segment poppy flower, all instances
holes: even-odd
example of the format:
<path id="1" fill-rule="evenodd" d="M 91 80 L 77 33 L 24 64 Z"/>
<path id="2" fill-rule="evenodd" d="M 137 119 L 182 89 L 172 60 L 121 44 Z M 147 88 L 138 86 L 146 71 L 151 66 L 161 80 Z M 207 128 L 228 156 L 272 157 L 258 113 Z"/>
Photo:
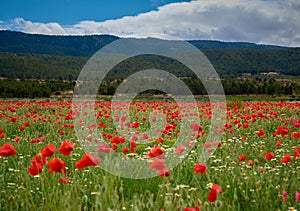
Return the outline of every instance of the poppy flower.
<path id="1" fill-rule="evenodd" d="M 202 126 L 197 123 L 194 123 L 190 125 L 190 127 L 192 130 L 193 131 L 198 131 L 196 132 L 201 131 L 202 131 Z"/>
<path id="2" fill-rule="evenodd" d="M 276 133 L 277 134 L 279 134 L 284 135 L 289 133 L 291 131 L 289 129 L 282 126 L 278 126 Z"/>
<path id="3" fill-rule="evenodd" d="M 300 148 L 296 148 L 294 152 L 294 157 L 295 159 L 299 157 L 300 157 Z"/>
<path id="4" fill-rule="evenodd" d="M 22 138 L 18 136 L 14 138 L 15 143 L 16 142 L 19 142 L 21 139 Z"/>
<path id="5" fill-rule="evenodd" d="M 74 143 L 72 141 L 68 142 L 69 141 L 63 141 L 59 149 L 58 150 L 61 154 L 65 156 L 69 156 L 70 154 L 74 149 Z"/>
<path id="6" fill-rule="evenodd" d="M 164 152 L 162 148 L 158 146 L 154 146 L 151 150 L 151 151 L 147 153 L 149 154 L 147 154 L 149 158 L 151 158 L 163 155 Z"/>
<path id="7" fill-rule="evenodd" d="M 67 133 L 65 131 L 61 130 L 59 132 L 60 135 L 65 135 Z"/>
<path id="8" fill-rule="evenodd" d="M 107 153 L 111 153 L 113 151 L 107 143 L 102 143 L 104 144 L 99 144 L 98 147 L 98 151 L 96 152 L 101 153 L 99 152 Z"/>
<path id="9" fill-rule="evenodd" d="M 253 161 L 252 160 L 248 160 L 247 165 L 249 166 L 253 166 Z"/>
<path id="10" fill-rule="evenodd" d="M 40 151 L 40 155 L 41 154 L 43 158 L 51 157 L 54 153 L 56 149 L 56 147 L 52 144 L 48 144 L 50 145 L 47 145 L 44 149 Z"/>
<path id="11" fill-rule="evenodd" d="M 113 137 L 110 141 L 111 143 L 116 145 L 120 143 L 125 143 L 126 140 L 124 140 L 126 139 L 119 136 L 115 136 L 117 137 Z"/>
<path id="12" fill-rule="evenodd" d="M 295 196 L 296 202 L 299 202 L 300 200 L 300 193 L 296 191 Z"/>
<path id="13" fill-rule="evenodd" d="M 261 136 L 265 136 L 265 133 L 263 129 L 261 129 L 256 135 L 260 137 Z"/>
<path id="14" fill-rule="evenodd" d="M 185 146 L 182 144 L 181 144 L 177 146 L 175 150 L 175 154 L 179 155 L 183 153 L 182 152 L 186 151 L 185 150 Z"/>
<path id="15" fill-rule="evenodd" d="M 7 143 L 1 146 L 0 147 L 0 156 L 6 157 L 7 156 L 14 156 L 16 153 L 16 151 L 13 145 Z"/>
<path id="16" fill-rule="evenodd" d="M 295 138 L 300 138 L 300 132 L 294 132 L 290 135 Z"/>
<path id="17" fill-rule="evenodd" d="M 200 208 L 196 206 L 195 207 L 185 208 L 184 207 L 183 211 L 200 211 Z"/>
<path id="18" fill-rule="evenodd" d="M 274 153 L 272 152 L 270 152 L 266 154 L 265 157 L 267 160 L 270 160 L 274 158 Z"/>
<path id="19" fill-rule="evenodd" d="M 202 174 L 206 174 L 206 170 L 207 170 L 206 164 L 203 164 L 199 163 L 195 165 L 194 170 L 196 173 L 197 171 L 197 175 Z"/>
<path id="20" fill-rule="evenodd" d="M 161 177 L 168 176 L 170 175 L 170 173 L 166 165 L 164 160 L 160 159 L 155 159 L 152 163 L 151 161 L 149 168 L 152 169 L 153 169 L 158 171 L 158 175 Z"/>
<path id="21" fill-rule="evenodd" d="M 240 156 L 238 160 L 240 162 L 244 161 L 246 159 L 246 155 L 244 154 Z"/>
<path id="22" fill-rule="evenodd" d="M 161 137 L 160 136 L 157 140 L 158 143 L 163 143 L 164 141 L 165 140 Z"/>
<path id="23" fill-rule="evenodd" d="M 210 192 L 208 196 L 208 201 L 213 202 L 215 202 L 217 199 L 217 195 L 218 193 L 222 193 L 222 188 L 218 185 L 216 184 L 215 183 L 212 187 Z"/>
<path id="24" fill-rule="evenodd" d="M 61 178 L 63 177 L 59 178 L 59 181 L 62 183 L 66 184 L 70 183 L 70 178 Z"/>
<path id="25" fill-rule="evenodd" d="M 54 173 L 57 172 L 61 173 L 66 174 L 66 162 L 63 161 L 59 158 L 54 158 L 53 160 L 49 161 L 48 161 L 46 165 L 50 167 L 49 170 L 50 173 Z"/>
<path id="26" fill-rule="evenodd" d="M 31 161 L 31 167 L 27 168 L 28 173 L 32 175 L 33 176 L 38 175 L 41 171 L 42 173 L 43 165 L 43 164 L 39 156 L 34 156 Z"/>
<path id="27" fill-rule="evenodd" d="M 287 193 L 286 191 L 282 191 L 282 197 L 283 201 L 287 201 L 288 198 Z"/>
<path id="28" fill-rule="evenodd" d="M 274 145 L 277 147 L 281 145 L 282 144 L 282 140 L 278 140 L 276 144 Z"/>
<path id="29" fill-rule="evenodd" d="M 76 168 L 84 168 L 90 166 L 98 166 L 96 165 L 100 164 L 100 158 L 96 156 L 92 156 L 89 152 L 86 152 L 83 157 L 83 158 L 79 160 L 79 161 L 75 163 Z"/>
<path id="30" fill-rule="evenodd" d="M 290 162 L 291 160 L 291 156 L 288 154 L 287 153 L 281 161 L 281 163 L 285 163 L 286 164 Z"/>
<path id="31" fill-rule="evenodd" d="M 129 152 L 129 148 L 127 147 L 126 147 L 122 149 L 122 153 L 126 153 Z"/>

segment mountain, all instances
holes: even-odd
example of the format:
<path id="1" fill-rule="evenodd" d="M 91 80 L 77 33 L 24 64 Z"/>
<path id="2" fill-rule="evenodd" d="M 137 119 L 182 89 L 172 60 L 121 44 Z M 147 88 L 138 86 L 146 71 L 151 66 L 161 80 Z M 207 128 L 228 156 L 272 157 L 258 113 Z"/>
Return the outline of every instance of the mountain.
<path id="1" fill-rule="evenodd" d="M 24 53 L 39 54 L 43 54 L 73 56 L 91 56 L 98 50 L 104 46 L 118 39 L 118 37 L 109 35 L 96 35 L 74 36 L 69 36 L 28 34 L 20 32 L 6 31 L 0 31 L 0 52 Z M 269 45 L 258 45 L 253 43 L 239 42 L 226 42 L 206 40 L 193 40 L 189 42 L 201 50 L 224 49 L 282 49 L 286 47 L 284 47 Z"/>
<path id="2" fill-rule="evenodd" d="M 17 78 L 62 79 L 71 80 L 76 79 L 81 69 L 88 60 L 88 58 L 101 48 L 119 38 L 115 36 L 105 35 L 71 36 L 58 36 L 27 34 L 20 32 L 4 31 L 0 31 L 0 77 Z M 237 42 L 227 42 L 203 40 L 194 40 L 189 42 L 201 50 L 207 56 L 221 77 L 236 77 L 246 73 L 256 74 L 263 72 L 277 72 L 282 74 L 300 76 L 300 48 L 292 48 L 268 45 L 258 45 L 253 43 Z M 150 61 L 142 57 L 131 59 L 116 67 L 114 72 L 110 75 L 109 79 L 124 78 L 136 71 L 143 69 L 147 67 L 167 70 L 180 77 L 190 77 L 194 75 L 186 68 L 175 61 L 165 58 L 151 57 Z"/>
<path id="3" fill-rule="evenodd" d="M 0 31 L 0 51 L 3 52 L 20 53 L 41 54 L 45 54 L 65 56 L 90 56 L 104 46 L 120 38 L 109 35 L 67 36 L 57 36 L 59 35 L 52 36 L 48 35 L 28 34 L 20 32 L 6 31 Z"/>

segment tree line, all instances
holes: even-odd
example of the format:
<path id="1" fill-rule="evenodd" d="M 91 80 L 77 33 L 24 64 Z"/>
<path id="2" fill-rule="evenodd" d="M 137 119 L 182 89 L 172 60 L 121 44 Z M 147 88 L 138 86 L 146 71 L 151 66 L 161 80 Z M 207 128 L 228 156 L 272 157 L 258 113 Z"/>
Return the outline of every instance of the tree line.
<path id="1" fill-rule="evenodd" d="M 0 98 L 38 98 L 43 97 L 47 98 L 53 95 L 61 95 L 68 91 L 73 91 L 76 84 L 76 81 L 57 81 L 53 80 L 43 81 L 39 80 L 11 79 L 1 79 L 0 88 Z M 225 79 L 220 79 L 226 95 L 258 95 L 263 94 L 280 96 L 281 95 L 291 95 L 300 96 L 300 84 L 292 82 L 279 82 L 273 79 L 245 78 L 240 79 L 234 78 L 229 78 Z M 188 87 L 194 95 L 203 95 L 207 94 L 205 88 L 199 79 L 191 77 L 192 78 L 181 78 L 182 80 Z M 101 95 L 113 95 L 118 87 L 122 82 L 122 80 L 109 81 L 101 83 L 96 92 Z M 150 90 L 143 93 L 157 94 L 161 94 L 162 92 L 158 90 Z M 83 87 L 87 89 L 95 90 L 94 87 L 85 84 Z M 84 93 L 88 93 L 90 90 L 83 90 Z"/>

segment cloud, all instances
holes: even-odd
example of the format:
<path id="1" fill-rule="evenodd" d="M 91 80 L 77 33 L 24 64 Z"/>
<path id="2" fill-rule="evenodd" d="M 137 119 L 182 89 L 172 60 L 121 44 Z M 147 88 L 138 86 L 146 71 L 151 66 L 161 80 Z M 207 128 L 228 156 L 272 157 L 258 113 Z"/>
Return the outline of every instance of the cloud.
<path id="1" fill-rule="evenodd" d="M 159 7 L 156 11 L 152 11 L 134 16 L 128 16 L 114 20 L 108 20 L 103 22 L 87 21 L 82 21 L 73 25 L 66 26 L 62 26 L 57 23 L 40 23 L 27 21 L 21 18 L 17 18 L 12 21 L 11 25 L 6 25 L 6 28 L 18 30 L 31 33 L 54 34 L 111 34 L 121 36 L 141 36 L 141 34 L 154 33 L 163 33 L 185 39 L 208 39 L 228 41 L 242 41 L 290 46 L 300 46 L 300 26 L 299 22 L 300 18 L 300 1 L 296 0 L 276 0 L 272 1 L 268 0 L 254 0 L 250 1 L 242 0 L 231 0 L 227 1 L 221 0 L 195 0 L 190 2 L 174 3 Z M 5 24 L 2 23 L 2 29 Z"/>

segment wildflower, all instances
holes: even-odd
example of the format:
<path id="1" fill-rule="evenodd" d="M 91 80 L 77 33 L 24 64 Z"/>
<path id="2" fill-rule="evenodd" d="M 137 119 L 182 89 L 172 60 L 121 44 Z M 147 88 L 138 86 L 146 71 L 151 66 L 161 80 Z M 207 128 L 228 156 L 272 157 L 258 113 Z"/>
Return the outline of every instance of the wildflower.
<path id="1" fill-rule="evenodd" d="M 58 172 L 65 174 L 66 174 L 66 162 L 63 161 L 59 158 L 55 158 L 52 160 L 47 162 L 47 166 L 51 167 L 49 168 L 49 172 L 51 173 Z"/>
<path id="2" fill-rule="evenodd" d="M 199 163 L 195 165 L 194 170 L 196 173 L 197 171 L 197 175 L 202 174 L 206 174 L 206 164 L 203 164 Z"/>
<path id="3" fill-rule="evenodd" d="M 61 178 L 63 177 L 59 178 L 59 181 L 62 183 L 66 184 L 70 183 L 70 178 Z"/>
<path id="4" fill-rule="evenodd" d="M 244 161 L 246 159 L 246 155 L 244 154 L 240 156 L 238 160 L 240 162 Z"/>
<path id="5" fill-rule="evenodd" d="M 266 154 L 265 157 L 267 160 L 270 160 L 274 158 L 274 153 L 272 152 L 270 152 Z"/>
<path id="6" fill-rule="evenodd" d="M 75 163 L 76 168 L 84 168 L 90 166 L 98 166 L 96 165 L 100 164 L 100 158 L 96 156 L 92 156 L 89 152 L 86 152 L 83 157 L 83 158 L 79 160 L 79 161 Z"/>
<path id="7" fill-rule="evenodd" d="M 215 183 L 212 187 L 210 192 L 208 196 L 208 200 L 211 202 L 215 202 L 217 199 L 217 195 L 218 193 L 222 193 L 222 188 L 216 184 Z"/>
<path id="8" fill-rule="evenodd" d="M 68 142 L 67 141 L 63 141 L 59 149 L 58 150 L 61 154 L 65 156 L 69 156 L 70 154 L 74 149 L 74 143 L 72 141 Z"/>
<path id="9" fill-rule="evenodd" d="M 157 157 L 159 156 L 163 156 L 164 151 L 163 150 L 162 148 L 158 146 L 154 146 L 151 150 L 151 151 L 147 153 L 149 154 L 147 154 L 149 158 Z"/>
<path id="10" fill-rule="evenodd" d="M 253 165 L 253 161 L 252 160 L 248 160 L 247 164 L 248 166 L 252 166 Z"/>
<path id="11" fill-rule="evenodd" d="M 195 207 L 185 208 L 184 207 L 183 211 L 200 211 L 200 208 L 196 206 Z"/>
<path id="12" fill-rule="evenodd" d="M 282 140 L 278 140 L 276 144 L 274 145 L 277 147 L 281 145 L 282 144 Z"/>
<path id="13" fill-rule="evenodd" d="M 153 169 L 158 171 L 158 175 L 161 177 L 168 176 L 170 175 L 170 173 L 164 161 L 165 160 L 159 159 L 158 158 L 156 159 L 150 163 L 149 169 Z"/>
<path id="14" fill-rule="evenodd" d="M 197 131 L 195 132 L 202 131 L 202 126 L 197 123 L 194 123 L 190 125 L 190 129 L 191 127 L 192 131 Z"/>
<path id="15" fill-rule="evenodd" d="M 105 153 L 109 153 L 113 151 L 109 146 L 107 143 L 102 143 L 104 144 L 99 144 L 98 147 L 98 152 L 97 150 L 98 153 L 102 152 Z"/>
<path id="16" fill-rule="evenodd" d="M 296 202 L 299 202 L 300 200 L 300 193 L 296 191 L 295 196 Z"/>
<path id="17" fill-rule="evenodd" d="M 288 197 L 287 196 L 287 192 L 286 191 L 282 191 L 282 197 L 283 201 L 287 201 Z"/>
<path id="18" fill-rule="evenodd" d="M 6 157 L 7 156 L 14 156 L 16 153 L 16 151 L 13 145 L 7 143 L 1 146 L 0 147 L 0 156 Z"/>
<path id="19" fill-rule="evenodd" d="M 286 154 L 282 160 L 281 161 L 281 162 L 286 164 L 290 162 L 291 160 L 291 156 L 288 154 Z"/>
<path id="20" fill-rule="evenodd" d="M 56 147 L 52 144 L 48 144 L 50 145 L 47 145 L 44 149 L 40 151 L 40 153 L 43 159 L 44 158 L 51 157 L 54 153 L 56 149 Z"/>
<path id="21" fill-rule="evenodd" d="M 185 146 L 182 144 L 181 144 L 177 146 L 175 152 L 175 154 L 179 155 L 180 154 L 185 151 Z"/>
<path id="22" fill-rule="evenodd" d="M 259 136 L 265 136 L 265 133 L 263 129 L 262 129 L 257 133 L 257 136 L 261 137 Z"/>
<path id="23" fill-rule="evenodd" d="M 36 176 L 37 175 L 41 172 L 42 172 L 43 166 L 43 164 L 39 156 L 34 156 L 31 161 L 31 165 L 32 165 L 31 167 L 27 168 L 28 173 L 32 175 L 32 176 Z"/>

